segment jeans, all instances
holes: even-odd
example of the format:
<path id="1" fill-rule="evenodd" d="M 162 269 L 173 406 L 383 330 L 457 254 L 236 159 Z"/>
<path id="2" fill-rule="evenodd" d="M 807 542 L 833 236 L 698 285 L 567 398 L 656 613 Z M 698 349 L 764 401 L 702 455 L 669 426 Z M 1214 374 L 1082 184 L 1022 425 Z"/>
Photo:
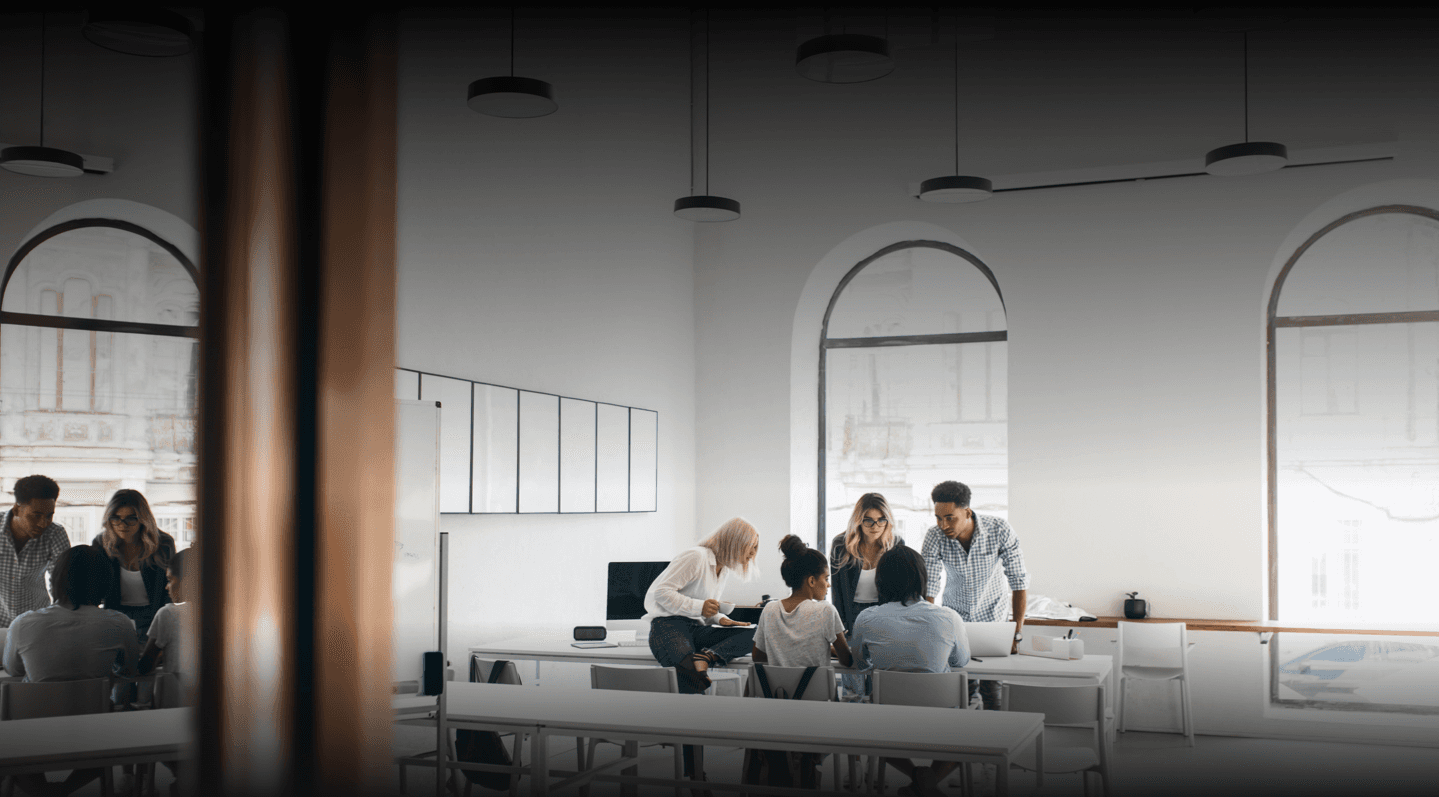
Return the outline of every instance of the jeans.
<path id="1" fill-rule="evenodd" d="M 118 611 L 131 619 L 135 625 L 139 643 L 142 649 L 147 641 L 149 628 L 159 608 L 148 605 L 137 606 L 123 605 L 108 607 Z"/>
<path id="2" fill-rule="evenodd" d="M 651 651 L 660 665 L 666 667 L 677 667 L 690 653 L 708 651 L 716 655 L 718 667 L 734 658 L 751 654 L 755 627 L 731 628 L 707 625 L 698 620 L 681 616 L 655 617 L 651 623 L 649 642 Z M 694 775 L 694 746 L 683 745 L 684 770 L 687 775 Z M 678 682 L 680 694 L 697 693 L 683 677 Z"/>
<path id="3" fill-rule="evenodd" d="M 970 679 L 969 684 L 969 698 L 971 702 L 978 692 L 982 700 L 984 710 L 999 710 L 1001 699 L 1001 682 L 987 680 L 983 681 Z"/>

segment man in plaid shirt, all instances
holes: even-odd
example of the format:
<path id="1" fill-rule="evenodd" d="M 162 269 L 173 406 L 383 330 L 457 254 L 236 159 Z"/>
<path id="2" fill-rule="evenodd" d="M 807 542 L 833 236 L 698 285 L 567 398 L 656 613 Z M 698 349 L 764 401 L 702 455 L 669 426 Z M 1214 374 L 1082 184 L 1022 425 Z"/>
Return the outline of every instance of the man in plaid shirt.
<path id="1" fill-rule="evenodd" d="M 942 604 L 955 610 L 965 622 L 996 622 L 1006 620 L 1005 598 L 1007 594 L 1016 628 L 1011 652 L 1016 652 L 1027 604 L 1028 579 L 1017 537 L 1004 519 L 975 514 L 969 507 L 971 492 L 967 485 L 947 480 L 934 487 L 931 494 L 937 525 L 929 529 L 924 539 L 922 553 L 927 572 L 926 599 L 933 603 L 939 590 L 941 569 L 947 575 Z M 999 709 L 1000 684 L 993 681 L 971 681 L 971 698 L 977 690 L 981 693 L 985 710 Z M 1002 569 L 1006 580 L 999 578 Z"/>
<path id="2" fill-rule="evenodd" d="M 6 544 L 0 544 L 0 626 L 8 627 L 19 614 L 51 605 L 44 578 L 61 552 L 71 547 L 68 535 L 62 525 L 52 522 L 60 487 L 54 480 L 42 475 L 33 475 L 18 479 L 14 487 L 15 505 L 4 515 L 3 527 Z"/>

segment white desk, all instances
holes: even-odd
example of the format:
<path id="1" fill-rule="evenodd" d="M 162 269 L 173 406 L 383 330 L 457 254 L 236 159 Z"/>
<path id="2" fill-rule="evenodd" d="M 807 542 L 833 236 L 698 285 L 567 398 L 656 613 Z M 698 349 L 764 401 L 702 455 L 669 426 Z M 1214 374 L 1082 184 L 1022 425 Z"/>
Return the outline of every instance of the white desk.
<path id="1" fill-rule="evenodd" d="M 174 708 L 0 722 L 0 776 L 68 769 L 91 768 L 123 764 L 178 760 L 186 757 L 186 749 L 193 736 L 191 708 Z"/>
<path id="2" fill-rule="evenodd" d="M 541 762 L 539 776 L 532 778 L 532 794 L 543 797 L 552 788 L 561 794 L 625 760 L 614 762 L 549 783 L 546 739 L 550 736 L 583 737 L 788 750 L 870 756 L 966 761 L 997 765 L 996 796 L 1007 796 L 1009 762 L 1032 744 L 1043 761 L 1043 715 L 1013 712 L 979 712 L 919 707 L 754 699 L 712 700 L 702 696 L 593 690 L 552 693 L 508 685 L 450 682 L 447 686 L 447 719 L 454 724 L 499 730 L 533 726 L 536 730 L 530 750 L 531 763 Z M 636 782 L 654 785 L 675 785 L 672 779 L 640 778 Z"/>
<path id="3" fill-rule="evenodd" d="M 571 647 L 572 640 L 561 634 L 522 637 L 469 647 L 471 654 L 491 659 L 536 661 L 536 684 L 541 661 L 587 664 L 658 664 L 647 646 L 580 649 Z M 994 680 L 1017 679 L 1064 679 L 1066 683 L 1107 684 L 1113 669 L 1112 656 L 1088 655 L 1078 660 L 1061 660 L 1030 656 L 1012 655 L 1005 657 L 981 657 L 983 661 L 973 661 L 963 669 L 973 679 Z M 746 668 L 749 663 L 749 657 L 739 657 L 728 663 L 728 668 Z M 853 672 L 836 666 L 836 672 Z"/>

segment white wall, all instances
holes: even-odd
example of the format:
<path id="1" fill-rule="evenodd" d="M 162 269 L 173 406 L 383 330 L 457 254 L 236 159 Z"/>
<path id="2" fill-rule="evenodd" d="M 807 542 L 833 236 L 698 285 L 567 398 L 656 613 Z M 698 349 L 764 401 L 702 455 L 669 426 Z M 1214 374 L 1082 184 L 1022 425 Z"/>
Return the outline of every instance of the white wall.
<path id="1" fill-rule="evenodd" d="M 499 119 L 472 113 L 464 103 L 467 83 L 508 69 L 504 9 L 489 19 L 411 17 L 402 28 L 399 208 L 398 364 L 409 368 L 534 390 L 653 409 L 659 412 L 659 486 L 656 512 L 631 514 L 443 516 L 441 528 L 451 534 L 450 659 L 460 666 L 465 646 L 533 631 L 603 623 L 607 561 L 667 559 L 699 538 L 694 519 L 693 226 L 672 217 L 670 204 L 688 192 L 688 78 L 682 18 L 639 21 L 607 38 L 576 35 L 603 23 L 599 18 L 554 20 L 519 27 L 518 73 L 554 83 L 560 111 L 539 119 Z M 668 40 L 676 46 L 660 50 L 652 42 Z"/>

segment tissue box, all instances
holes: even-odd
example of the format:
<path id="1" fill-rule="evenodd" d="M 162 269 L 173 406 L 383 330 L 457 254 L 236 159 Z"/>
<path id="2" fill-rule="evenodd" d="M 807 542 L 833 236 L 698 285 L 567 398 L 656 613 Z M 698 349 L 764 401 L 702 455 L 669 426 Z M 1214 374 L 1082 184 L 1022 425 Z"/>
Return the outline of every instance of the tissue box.
<path id="1" fill-rule="evenodd" d="M 1069 639 L 1040 636 L 1026 636 L 1020 643 L 1017 650 L 1018 654 L 1060 659 L 1080 659 L 1084 657 L 1083 641 L 1077 638 Z"/>

